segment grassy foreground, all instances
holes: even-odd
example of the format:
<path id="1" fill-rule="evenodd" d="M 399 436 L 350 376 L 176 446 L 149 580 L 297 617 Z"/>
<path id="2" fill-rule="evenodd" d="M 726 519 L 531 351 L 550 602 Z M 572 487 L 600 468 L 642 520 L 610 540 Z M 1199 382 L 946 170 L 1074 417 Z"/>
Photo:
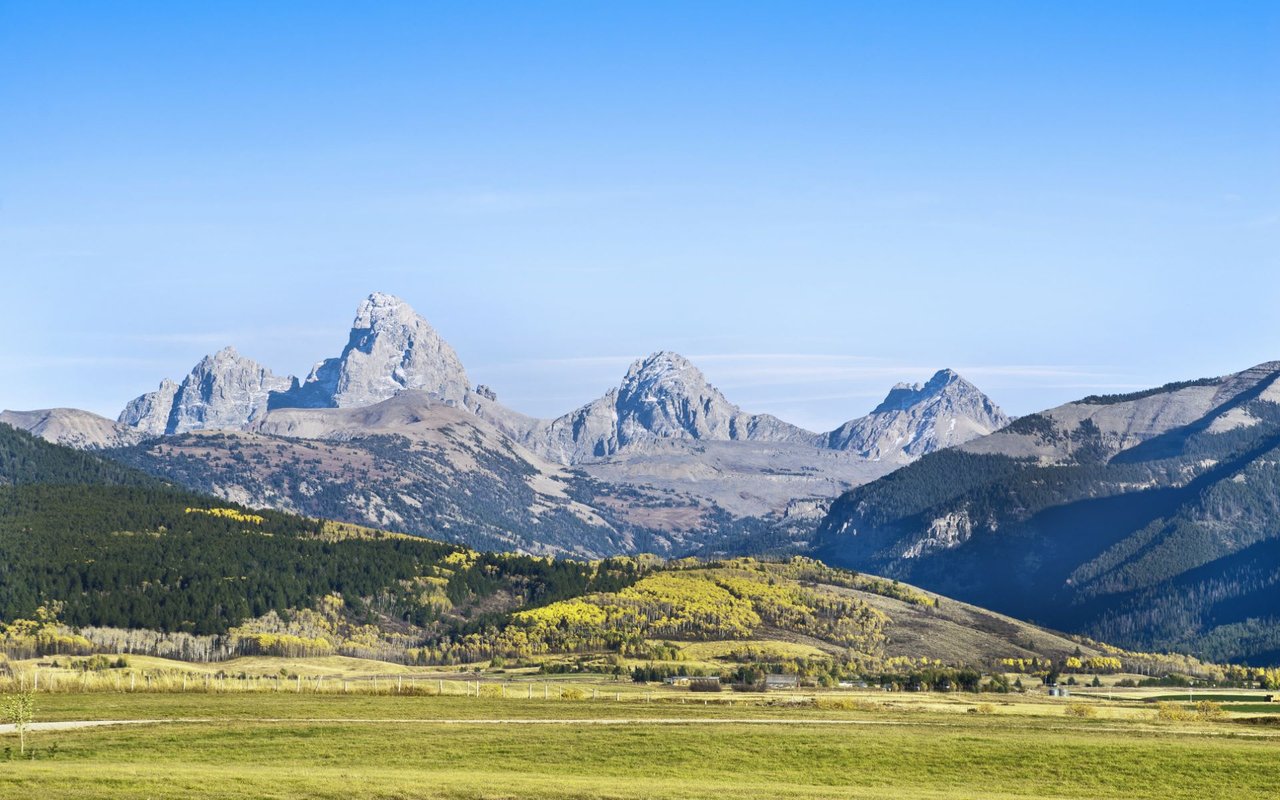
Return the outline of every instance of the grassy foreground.
<path id="1" fill-rule="evenodd" d="M 1268 798 L 1280 795 L 1277 729 L 1229 723 L 1170 725 L 1120 717 L 1077 720 L 1048 707 L 1043 713 L 967 714 L 967 707 L 929 709 L 730 707 L 636 702 L 553 702 L 493 698 L 263 695 L 70 694 L 41 696 L 39 719 L 151 719 L 188 721 L 32 733 L 37 759 L 0 761 L 0 797 L 157 798 L 437 798 L 771 798 L 886 797 L 957 798 Z"/>

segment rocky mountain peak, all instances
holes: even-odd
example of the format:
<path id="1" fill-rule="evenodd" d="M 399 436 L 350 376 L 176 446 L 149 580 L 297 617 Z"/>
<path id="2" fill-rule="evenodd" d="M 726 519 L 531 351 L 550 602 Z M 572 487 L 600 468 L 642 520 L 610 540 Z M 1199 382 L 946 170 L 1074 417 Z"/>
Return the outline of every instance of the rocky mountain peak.
<path id="1" fill-rule="evenodd" d="M 672 351 L 658 351 L 631 363 L 623 382 L 640 381 L 651 382 L 660 382 L 664 380 L 674 383 L 680 383 L 685 379 L 692 378 L 697 381 L 705 382 L 705 378 L 699 369 L 685 357 Z"/>
<path id="2" fill-rule="evenodd" d="M 750 415 L 728 400 L 690 360 L 672 351 L 659 351 L 632 363 L 618 388 L 609 390 L 602 398 L 549 423 L 531 445 L 545 455 L 563 463 L 575 463 L 641 449 L 663 440 L 758 441 L 800 441 L 812 443 L 817 435 L 767 415 Z"/>
<path id="3" fill-rule="evenodd" d="M 226 347 L 213 354 L 203 357 L 180 384 L 165 379 L 156 391 L 142 395 L 127 404 L 118 421 L 146 435 L 178 434 L 194 430 L 240 428 L 266 413 L 271 393 L 287 391 L 296 384 L 295 379 L 276 375 L 252 359 L 242 355 L 233 347 Z"/>
<path id="4" fill-rule="evenodd" d="M 180 384 L 166 379 L 158 388 L 129 402 L 118 421 L 145 435 L 176 434 L 198 429 L 241 429 L 261 418 L 268 409 L 287 407 L 356 407 L 372 405 L 406 390 L 424 390 L 447 402 L 462 402 L 471 384 L 454 350 L 436 332 L 409 304 L 394 296 L 375 291 L 358 306 L 343 354 L 318 363 L 304 383 L 290 377 L 279 377 L 230 346 L 202 358 Z"/>
<path id="5" fill-rule="evenodd" d="M 307 382 L 330 390 L 331 406 L 352 407 L 370 405 L 389 398 L 406 389 L 422 390 L 439 395 L 442 399 L 461 402 L 471 384 L 455 351 L 409 304 L 392 295 L 375 292 L 363 301 L 357 310 L 347 344 L 340 356 L 317 365 Z"/>
<path id="6" fill-rule="evenodd" d="M 178 383 L 165 377 L 156 390 L 142 395 L 130 401 L 119 416 L 117 422 L 130 427 L 147 436 L 158 436 L 166 433 L 174 399 L 180 387 Z"/>
<path id="7" fill-rule="evenodd" d="M 357 309 L 352 325 L 353 330 L 361 330 L 375 332 L 383 332 L 396 329 L 413 328 L 425 323 L 424 319 L 406 302 L 396 296 L 381 292 L 373 292 L 361 302 Z"/>
<path id="8" fill-rule="evenodd" d="M 851 450 L 872 459 L 906 462 L 935 450 L 966 442 L 1005 426 L 1010 420 L 984 393 L 953 370 L 941 369 L 924 384 L 897 383 L 881 403 L 869 415 L 849 422 L 829 434 L 827 444 L 834 449 Z"/>
<path id="9" fill-rule="evenodd" d="M 946 393 L 961 395 L 971 392 L 981 394 L 978 389 L 950 368 L 937 371 L 925 384 L 899 382 L 893 386 L 885 399 L 872 413 L 884 413 L 897 410 L 904 410 Z"/>
<path id="10" fill-rule="evenodd" d="M 678 398 L 697 398 L 737 410 L 721 392 L 709 383 L 704 373 L 685 357 L 671 351 L 659 351 L 632 363 L 619 386 L 619 395 L 623 402 L 631 401 L 650 404 L 661 403 Z"/>
<path id="11" fill-rule="evenodd" d="M 738 438 L 735 422 L 742 414 L 739 408 L 728 401 L 722 393 L 708 382 L 704 374 L 687 359 L 673 352 L 660 351 L 632 364 L 619 389 L 616 402 L 620 445 L 655 436 L 661 438 L 722 439 Z"/>

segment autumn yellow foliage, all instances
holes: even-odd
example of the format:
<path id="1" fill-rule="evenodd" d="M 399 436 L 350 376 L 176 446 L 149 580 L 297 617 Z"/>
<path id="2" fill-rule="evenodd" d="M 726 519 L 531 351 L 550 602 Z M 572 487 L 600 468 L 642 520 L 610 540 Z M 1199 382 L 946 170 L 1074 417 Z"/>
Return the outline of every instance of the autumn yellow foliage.
<path id="1" fill-rule="evenodd" d="M 224 508 L 185 508 L 185 514 L 202 514 L 255 525 L 262 525 L 265 521 L 264 516 L 241 512 L 234 509 Z"/>

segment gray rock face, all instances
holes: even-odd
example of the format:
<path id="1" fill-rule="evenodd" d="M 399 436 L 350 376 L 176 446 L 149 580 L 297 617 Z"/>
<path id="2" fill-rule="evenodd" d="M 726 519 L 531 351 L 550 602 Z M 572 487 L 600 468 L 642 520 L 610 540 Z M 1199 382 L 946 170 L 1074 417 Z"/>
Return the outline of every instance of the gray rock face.
<path id="1" fill-rule="evenodd" d="M 925 385 L 898 384 L 871 414 L 851 421 L 827 434 L 815 434 L 766 414 L 748 414 L 727 400 L 688 359 L 670 352 L 658 352 L 633 364 L 620 386 L 599 399 L 530 433 L 524 443 L 553 460 L 573 465 L 625 453 L 647 452 L 659 441 L 743 441 L 782 443 L 847 451 L 864 459 L 903 464 L 932 451 L 985 436 L 1010 421 L 982 392 L 951 370 L 941 370 Z"/>
<path id="2" fill-rule="evenodd" d="M 183 433 L 194 430 L 244 429 L 262 417 L 269 409 L 355 407 L 371 406 L 407 390 L 424 390 L 449 403 L 464 404 L 470 394 L 469 380 L 454 350 L 406 303 L 390 295 L 374 292 L 358 308 L 348 342 L 341 355 L 318 363 L 305 382 L 278 376 L 229 347 L 202 360 L 180 384 L 165 380 L 156 391 L 145 394 L 128 403 L 118 422 L 145 436 Z"/>
<path id="3" fill-rule="evenodd" d="M 300 389 L 301 395 L 318 400 L 328 397 L 329 403 L 312 402 L 299 405 L 327 405 L 338 408 L 367 406 L 386 400 L 404 390 L 422 390 L 460 404 L 469 392 L 470 382 L 456 352 L 434 329 L 405 302 L 389 294 L 373 293 L 358 308 L 348 343 L 339 357 L 319 363 Z"/>
<path id="4" fill-rule="evenodd" d="M 1010 420 L 985 394 L 952 370 L 945 369 L 938 372 L 924 385 L 900 383 L 894 386 L 884 401 L 867 416 L 851 421 L 827 435 L 827 443 L 830 448 L 854 452 L 865 458 L 905 463 L 936 450 L 970 441 L 1004 427 Z"/>
<path id="5" fill-rule="evenodd" d="M 762 441 L 815 442 L 817 435 L 767 415 L 749 415 L 727 400 L 692 363 L 678 354 L 662 351 L 633 363 L 619 388 L 581 408 L 546 424 L 544 445 L 538 448 L 554 460 L 571 464 L 612 455 L 625 449 L 634 450 L 660 440 Z"/>
<path id="6" fill-rule="evenodd" d="M 129 402 L 118 418 L 118 423 L 131 427 L 146 436 L 158 436 L 166 433 L 175 398 L 180 385 L 166 378 L 161 383 L 157 390 L 140 396 Z"/>
<path id="7" fill-rule="evenodd" d="M 272 392 L 285 392 L 297 384 L 294 378 L 276 376 L 256 362 L 228 347 L 202 359 L 179 386 L 166 379 L 158 390 L 131 401 L 119 418 L 119 422 L 147 435 L 175 434 L 204 429 L 240 429 L 266 413 Z"/>

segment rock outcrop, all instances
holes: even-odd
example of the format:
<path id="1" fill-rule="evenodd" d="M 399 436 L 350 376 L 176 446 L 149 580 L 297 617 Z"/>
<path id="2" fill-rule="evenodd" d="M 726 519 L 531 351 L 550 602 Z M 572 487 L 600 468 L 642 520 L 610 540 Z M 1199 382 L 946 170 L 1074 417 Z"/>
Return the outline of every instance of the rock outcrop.
<path id="1" fill-rule="evenodd" d="M 275 408 L 338 408 L 371 406 L 407 390 L 423 390 L 448 403 L 463 404 L 470 394 L 468 377 L 454 350 L 408 304 L 390 295 L 375 292 L 359 305 L 347 343 L 340 356 L 319 362 L 305 381 L 278 376 L 229 347 L 203 359 L 180 384 L 165 379 L 156 390 L 129 401 L 118 422 L 145 436 L 172 435 L 200 429 L 215 430 L 243 430 Z"/>
<path id="2" fill-rule="evenodd" d="M 632 364 L 619 387 L 608 392 L 601 398 L 547 424 L 542 434 L 546 441 L 530 443 L 555 461 L 572 464 L 595 458 L 600 458 L 662 440 L 815 442 L 818 435 L 769 416 L 745 413 L 708 382 L 704 374 L 683 356 L 662 350 Z"/>
<path id="3" fill-rule="evenodd" d="M 851 451 L 869 459 L 906 463 L 934 451 L 970 441 L 1004 427 L 1010 420 L 990 399 L 972 384 L 950 369 L 939 370 L 926 384 L 896 384 L 882 403 L 867 416 L 850 421 L 826 436 L 826 445 L 834 449 Z"/>
<path id="4" fill-rule="evenodd" d="M 214 354 L 203 358 L 179 385 L 164 380 L 157 391 L 139 397 L 128 404 L 117 421 L 146 435 L 177 434 L 198 430 L 238 429 L 261 417 L 268 410 L 268 400 L 273 392 L 284 392 L 297 385 L 294 378 L 277 376 L 254 360 L 241 355 L 232 347 L 227 347 Z"/>
<path id="5" fill-rule="evenodd" d="M 810 432 L 767 414 L 748 414 L 727 400 L 690 361 L 677 354 L 663 351 L 633 363 L 620 385 L 599 399 L 549 423 L 531 433 L 525 443 L 552 460 L 572 464 L 650 449 L 658 441 L 743 441 L 783 443 L 848 451 L 869 460 L 903 464 L 932 451 L 984 436 L 1008 423 L 1009 418 L 984 394 L 952 370 L 940 370 L 925 385 L 898 384 L 871 414 L 851 421 L 826 435 Z"/>
<path id="6" fill-rule="evenodd" d="M 158 436 L 167 433 L 170 415 L 173 409 L 175 398 L 179 390 L 179 384 L 167 378 L 162 381 L 157 390 L 142 395 L 129 402 L 118 418 L 117 422 L 133 429 L 145 436 Z"/>
<path id="7" fill-rule="evenodd" d="M 297 391 L 298 403 L 291 403 L 287 396 L 273 402 L 273 407 L 363 407 L 388 399 L 405 390 L 422 390 L 454 403 L 463 403 L 471 385 L 464 368 L 455 351 L 411 306 L 398 298 L 384 293 L 373 293 L 359 306 L 346 346 L 339 357 L 320 362 Z"/>

